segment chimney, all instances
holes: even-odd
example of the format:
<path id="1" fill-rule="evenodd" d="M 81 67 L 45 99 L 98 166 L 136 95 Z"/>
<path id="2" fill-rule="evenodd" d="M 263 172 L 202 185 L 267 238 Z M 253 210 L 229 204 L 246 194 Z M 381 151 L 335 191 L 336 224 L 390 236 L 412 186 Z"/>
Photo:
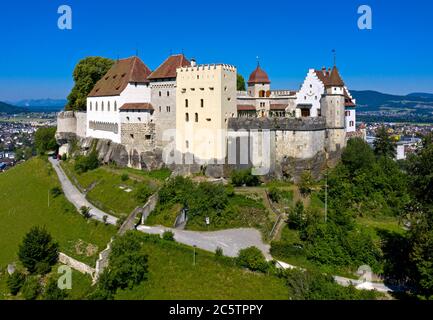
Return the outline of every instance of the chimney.
<path id="1" fill-rule="evenodd" d="M 195 59 L 193 57 L 191 60 L 191 67 L 195 67 L 197 64 Z"/>

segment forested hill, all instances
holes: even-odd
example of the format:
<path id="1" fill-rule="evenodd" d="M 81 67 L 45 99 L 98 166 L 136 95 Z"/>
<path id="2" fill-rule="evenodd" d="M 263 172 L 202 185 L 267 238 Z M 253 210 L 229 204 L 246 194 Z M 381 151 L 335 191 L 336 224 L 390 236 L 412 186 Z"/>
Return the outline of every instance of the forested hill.
<path id="1" fill-rule="evenodd" d="M 12 114 L 19 113 L 23 113 L 28 111 L 26 108 L 18 107 L 2 102 L 0 102 L 0 113 Z"/>

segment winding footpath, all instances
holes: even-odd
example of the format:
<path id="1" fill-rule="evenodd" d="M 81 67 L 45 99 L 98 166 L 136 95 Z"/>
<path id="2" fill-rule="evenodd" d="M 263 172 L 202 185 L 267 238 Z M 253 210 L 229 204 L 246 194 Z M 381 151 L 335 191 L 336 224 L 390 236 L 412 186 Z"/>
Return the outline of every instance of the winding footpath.
<path id="1" fill-rule="evenodd" d="M 116 225 L 118 219 L 115 217 L 104 212 L 93 205 L 86 199 L 85 195 L 80 192 L 71 182 L 61 167 L 59 161 L 55 159 L 49 158 L 49 160 L 56 172 L 62 187 L 65 197 L 77 208 L 78 212 L 82 206 L 90 208 L 91 218 L 95 219 L 99 221 L 103 222 L 105 216 L 107 216 L 107 223 L 109 224 Z"/>
<path id="2" fill-rule="evenodd" d="M 262 242 L 262 236 L 258 230 L 250 228 L 231 229 L 218 231 L 206 232 L 183 230 L 158 226 L 151 226 L 141 225 L 136 228 L 142 232 L 150 234 L 162 234 L 168 230 L 173 232 L 176 241 L 190 246 L 195 246 L 204 250 L 214 252 L 218 247 L 222 248 L 224 255 L 234 257 L 238 255 L 239 250 L 249 247 L 254 246 L 260 249 L 268 260 L 273 260 L 269 252 L 270 246 Z M 107 223 L 116 225 L 117 218 L 104 212 L 92 205 L 80 191 L 72 184 L 60 165 L 58 160 L 49 158 L 50 163 L 52 164 L 57 174 L 66 198 L 79 210 L 83 205 L 90 208 L 91 218 L 101 221 L 107 216 Z M 334 276 L 335 281 L 339 284 L 344 286 L 353 285 L 359 289 L 376 290 L 380 292 L 389 292 L 398 291 L 400 288 L 392 288 L 382 283 L 368 282 L 338 276 Z M 284 269 L 292 269 L 297 267 L 277 260 L 277 266 Z"/>

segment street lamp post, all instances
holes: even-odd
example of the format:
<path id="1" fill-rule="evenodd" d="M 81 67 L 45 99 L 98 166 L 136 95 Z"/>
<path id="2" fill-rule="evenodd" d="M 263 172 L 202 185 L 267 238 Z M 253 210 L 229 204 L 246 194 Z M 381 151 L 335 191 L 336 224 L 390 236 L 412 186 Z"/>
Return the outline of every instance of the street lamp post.
<path id="1" fill-rule="evenodd" d="M 327 221 L 327 209 L 328 187 L 328 170 L 326 170 L 325 177 L 325 216 L 324 220 L 325 218 L 325 224 Z"/>
<path id="2" fill-rule="evenodd" d="M 196 263 L 196 245 L 194 245 L 193 248 L 194 248 L 193 251 L 193 264 L 195 267 Z"/>

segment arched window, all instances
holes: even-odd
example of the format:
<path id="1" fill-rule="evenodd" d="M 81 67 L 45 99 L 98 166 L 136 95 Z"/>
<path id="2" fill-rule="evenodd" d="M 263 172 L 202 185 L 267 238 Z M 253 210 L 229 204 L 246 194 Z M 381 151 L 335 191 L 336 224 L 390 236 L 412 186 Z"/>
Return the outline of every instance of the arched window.
<path id="1" fill-rule="evenodd" d="M 188 99 L 185 99 L 185 107 L 188 107 Z"/>
<path id="2" fill-rule="evenodd" d="M 185 115 L 185 121 L 188 122 L 189 122 L 189 115 L 187 112 Z"/>
<path id="3" fill-rule="evenodd" d="M 204 99 L 201 99 L 200 102 L 201 107 L 203 108 L 204 106 Z"/>
<path id="4" fill-rule="evenodd" d="M 160 90 L 159 93 L 160 98 L 162 94 Z"/>
<path id="5" fill-rule="evenodd" d="M 104 103 L 102 100 L 101 105 L 101 111 L 104 111 Z"/>
<path id="6" fill-rule="evenodd" d="M 195 122 L 198 122 L 198 113 L 195 113 Z"/>
<path id="7" fill-rule="evenodd" d="M 95 111 L 98 111 L 98 102 L 95 102 Z"/>
<path id="8" fill-rule="evenodd" d="M 169 96 L 169 91 L 167 91 L 167 96 Z"/>
<path id="9" fill-rule="evenodd" d="M 107 110 L 109 113 L 110 109 L 110 101 L 108 101 L 107 106 Z"/>

